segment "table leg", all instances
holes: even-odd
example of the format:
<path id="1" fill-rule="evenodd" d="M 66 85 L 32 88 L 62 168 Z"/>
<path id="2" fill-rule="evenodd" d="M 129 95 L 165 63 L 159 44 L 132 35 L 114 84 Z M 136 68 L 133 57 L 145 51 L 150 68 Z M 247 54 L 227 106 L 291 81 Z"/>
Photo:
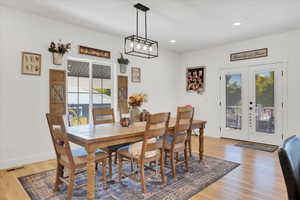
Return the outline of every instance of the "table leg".
<path id="1" fill-rule="evenodd" d="M 95 152 L 93 151 L 88 151 L 87 149 L 88 154 L 87 155 L 87 199 L 90 200 L 94 200 L 95 198 Z"/>
<path id="2" fill-rule="evenodd" d="M 199 130 L 199 160 L 201 161 L 203 159 L 204 145 L 204 127 L 201 127 Z"/>

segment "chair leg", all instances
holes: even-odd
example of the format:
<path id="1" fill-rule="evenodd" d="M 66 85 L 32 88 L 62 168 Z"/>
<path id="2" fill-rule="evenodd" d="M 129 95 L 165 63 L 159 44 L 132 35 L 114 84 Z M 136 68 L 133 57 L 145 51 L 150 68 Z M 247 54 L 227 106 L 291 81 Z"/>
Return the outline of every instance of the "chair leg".
<path id="1" fill-rule="evenodd" d="M 160 168 L 161 174 L 162 184 L 166 184 L 166 180 L 164 172 L 164 161 L 165 163 L 164 158 L 164 152 L 161 148 L 160 159 Z"/>
<path id="2" fill-rule="evenodd" d="M 72 200 L 73 192 L 74 188 L 75 176 L 75 172 L 74 170 L 70 170 L 69 181 L 69 183 L 67 193 L 67 200 Z"/>
<path id="3" fill-rule="evenodd" d="M 146 193 L 146 188 L 145 182 L 144 178 L 145 180 L 144 171 L 144 165 L 141 161 L 140 166 L 140 179 L 142 191 L 144 193 Z"/>
<path id="4" fill-rule="evenodd" d="M 175 161 L 176 159 L 176 164 L 179 160 L 179 152 L 176 152 L 176 158 Z"/>
<path id="5" fill-rule="evenodd" d="M 171 164 L 172 170 L 173 178 L 176 179 L 176 165 L 174 156 L 174 152 L 171 151 L 170 153 L 171 159 Z"/>
<path id="6" fill-rule="evenodd" d="M 109 157 L 109 176 L 111 179 L 112 175 L 112 152 L 110 151 L 108 152 L 109 156 L 108 159 Z"/>
<path id="7" fill-rule="evenodd" d="M 184 151 L 184 155 L 185 159 L 184 157 L 185 161 L 185 166 L 187 170 L 188 172 L 189 170 L 189 164 L 188 160 L 189 158 L 188 151 L 188 147 L 189 146 L 185 145 Z"/>
<path id="8" fill-rule="evenodd" d="M 168 154 L 168 152 L 166 151 L 163 153 L 165 154 L 164 159 L 165 164 L 167 164 Z"/>
<path id="9" fill-rule="evenodd" d="M 191 140 L 191 136 L 190 136 L 188 141 L 189 155 L 191 157 L 192 157 L 192 153 Z"/>
<path id="10" fill-rule="evenodd" d="M 107 189 L 107 184 L 106 169 L 106 165 L 107 161 L 105 158 L 102 162 L 102 169 L 103 183 L 103 188 L 106 189 Z"/>
<path id="11" fill-rule="evenodd" d="M 117 164 L 118 155 L 116 150 L 115 152 L 115 155 L 114 164 Z"/>
<path id="12" fill-rule="evenodd" d="M 122 161 L 122 157 L 120 154 L 118 157 L 118 176 L 120 183 L 122 179 L 122 163 L 123 165 Z"/>
<path id="13" fill-rule="evenodd" d="M 192 151 L 191 144 L 192 130 L 188 130 L 188 135 L 187 139 L 189 154 L 189 156 L 192 157 Z"/>
<path id="14" fill-rule="evenodd" d="M 63 177 L 64 167 L 58 163 L 57 166 L 56 173 L 56 177 L 54 187 L 54 191 L 58 191 L 59 189 L 59 185 L 61 184 L 61 180 L 58 178 Z"/>

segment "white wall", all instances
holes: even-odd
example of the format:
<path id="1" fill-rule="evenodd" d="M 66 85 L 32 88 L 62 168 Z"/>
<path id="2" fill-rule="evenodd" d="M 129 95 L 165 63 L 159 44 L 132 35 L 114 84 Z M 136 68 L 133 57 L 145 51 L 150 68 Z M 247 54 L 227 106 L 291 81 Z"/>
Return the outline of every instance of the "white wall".
<path id="1" fill-rule="evenodd" d="M 181 63 L 181 71 L 180 90 L 182 94 L 180 97 L 180 104 L 186 104 L 190 103 L 196 106 L 196 118 L 199 118 L 208 120 L 206 135 L 217 137 L 220 137 L 219 124 L 219 108 L 218 104 L 219 100 L 219 82 L 220 68 L 230 68 L 246 66 L 254 64 L 259 64 L 277 62 L 287 62 L 287 99 L 287 132 L 285 133 L 285 137 L 295 134 L 300 135 L 300 128 L 299 117 L 300 105 L 299 107 L 300 97 L 299 89 L 300 59 L 299 55 L 300 49 L 300 31 L 292 31 L 286 33 L 268 36 L 218 47 L 184 54 Z M 185 93 L 185 85 L 184 78 L 185 68 L 189 66 L 203 66 L 201 65 L 207 66 L 206 92 L 202 95 Z M 258 49 L 261 48 L 269 48 L 269 57 L 264 58 L 235 62 L 231 62 L 229 57 L 230 53 L 238 52 L 248 50 Z"/>
<path id="2" fill-rule="evenodd" d="M 45 115 L 49 108 L 49 81 L 48 72 L 50 68 L 63 69 L 63 67 L 55 67 L 52 63 L 52 56 L 47 50 L 50 41 L 61 39 L 66 42 L 71 41 L 73 47 L 68 56 L 115 63 L 119 54 L 123 49 L 123 38 L 99 33 L 68 24 L 62 23 L 8 8 L 0 7 L 0 42 L 1 54 L 3 57 L 0 61 L 1 66 L 0 77 L 0 112 L 1 133 L 0 136 L 0 168 L 5 168 L 48 159 L 53 157 L 53 150 L 46 122 Z M 174 69 L 178 68 L 178 55 L 160 48 L 160 57 L 148 60 L 139 58 L 129 57 L 132 66 L 140 67 L 142 71 L 142 83 L 131 83 L 130 70 L 128 70 L 129 79 L 129 95 L 135 92 L 146 92 L 149 96 L 149 102 L 145 107 L 152 112 L 175 111 L 177 103 L 176 101 L 176 72 Z M 42 72 L 41 76 L 30 76 L 21 74 L 21 51 L 28 51 L 42 54 Z M 112 59 L 110 60 L 81 55 L 78 54 L 78 45 L 84 45 L 107 50 L 112 51 Z"/>
<path id="3" fill-rule="evenodd" d="M 3 121 L 4 113 L 2 111 L 3 109 L 2 100 L 4 97 L 2 93 L 0 92 L 0 123 L 0 128 L 3 127 Z M 3 45 L 0 45 L 0 52 L 0 68 L 1 69 L 2 64 L 4 56 L 3 57 L 4 47 Z M 3 76 L 3 72 L 0 70 L 0 90 L 1 91 L 2 91 L 4 87 Z M 3 146 L 3 141 L 1 138 L 0 141 L 0 160 L 2 160 L 4 153 L 4 152 L 1 147 Z M 0 44 L 3 40 L 3 25 L 4 24 L 0 23 Z M 0 8 L 0 19 L 4 18 L 3 17 L 3 12 L 1 6 Z M 0 129 L 0 139 L 3 133 Z"/>

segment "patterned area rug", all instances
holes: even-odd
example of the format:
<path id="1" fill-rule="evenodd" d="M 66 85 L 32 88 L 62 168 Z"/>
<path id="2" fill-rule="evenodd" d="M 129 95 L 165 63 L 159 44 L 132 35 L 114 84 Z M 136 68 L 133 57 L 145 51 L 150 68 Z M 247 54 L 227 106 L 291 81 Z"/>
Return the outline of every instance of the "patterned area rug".
<path id="1" fill-rule="evenodd" d="M 96 188 L 96 199 L 111 200 L 136 200 L 140 199 L 155 200 L 161 199 L 170 200 L 183 200 L 188 199 L 219 179 L 240 165 L 240 164 L 208 156 L 204 156 L 202 163 L 198 161 L 198 157 L 195 153 L 190 160 L 190 168 L 188 173 L 185 169 L 183 162 L 177 166 L 177 180 L 173 180 L 171 171 L 169 168 L 165 168 L 167 179 L 167 184 L 162 186 L 159 173 L 158 175 L 146 180 L 147 190 L 147 194 L 142 194 L 140 184 L 125 178 L 120 182 L 118 180 L 117 169 L 114 165 L 114 176 L 108 183 L 108 190 L 103 189 L 101 181 L 97 181 Z M 65 185 L 62 185 L 59 192 L 53 192 L 52 190 L 55 174 L 55 170 L 51 170 L 18 178 L 32 200 L 64 200 L 67 189 Z M 73 192 L 73 200 L 82 200 L 86 199 L 86 187 L 83 187 Z M 86 183 L 85 171 L 76 176 L 76 184 Z M 124 162 L 124 169 L 129 171 L 130 167 L 130 163 Z M 98 170 L 98 176 L 101 176 L 100 170 Z M 182 154 L 179 159 L 183 159 Z"/>
<path id="2" fill-rule="evenodd" d="M 275 152 L 278 148 L 278 146 L 273 145 L 261 144 L 257 143 L 245 142 L 240 142 L 234 145 L 236 146 L 246 148 L 257 150 L 269 152 Z"/>

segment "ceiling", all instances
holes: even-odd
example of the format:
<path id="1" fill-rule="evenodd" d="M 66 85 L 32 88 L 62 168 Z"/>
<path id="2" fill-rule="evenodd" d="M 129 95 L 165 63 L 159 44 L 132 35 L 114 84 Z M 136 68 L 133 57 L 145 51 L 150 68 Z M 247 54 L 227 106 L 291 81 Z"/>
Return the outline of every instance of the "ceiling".
<path id="1" fill-rule="evenodd" d="M 0 4 L 32 12 L 39 15 L 59 20 L 78 25 L 91 29 L 116 35 L 126 36 L 135 33 L 135 10 L 132 6 L 136 3 L 143 3 L 151 9 L 148 15 L 148 35 L 150 39 L 158 40 L 160 45 L 168 49 L 179 52 L 191 51 L 220 45 L 232 42 L 244 40 L 264 35 L 288 31 L 289 30 L 300 28 L 300 0 L 142 0 L 138 1 L 134 0 L 29 0 L 0 0 Z M 241 22 L 240 27 L 233 26 L 233 22 Z M 173 39 L 177 41 L 174 45 L 168 42 Z"/>

